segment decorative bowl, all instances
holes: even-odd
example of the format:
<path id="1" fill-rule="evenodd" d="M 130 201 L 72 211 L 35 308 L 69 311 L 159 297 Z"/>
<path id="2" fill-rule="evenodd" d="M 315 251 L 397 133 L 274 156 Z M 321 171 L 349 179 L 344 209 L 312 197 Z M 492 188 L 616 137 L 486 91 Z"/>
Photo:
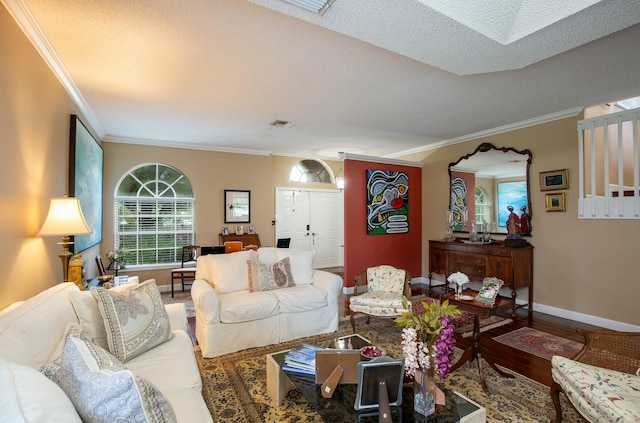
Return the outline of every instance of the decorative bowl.
<path id="1" fill-rule="evenodd" d="M 382 356 L 386 356 L 387 354 L 386 350 L 379 348 L 375 346 L 365 346 L 360 349 L 360 351 L 362 358 L 369 360 L 378 357 Z"/>

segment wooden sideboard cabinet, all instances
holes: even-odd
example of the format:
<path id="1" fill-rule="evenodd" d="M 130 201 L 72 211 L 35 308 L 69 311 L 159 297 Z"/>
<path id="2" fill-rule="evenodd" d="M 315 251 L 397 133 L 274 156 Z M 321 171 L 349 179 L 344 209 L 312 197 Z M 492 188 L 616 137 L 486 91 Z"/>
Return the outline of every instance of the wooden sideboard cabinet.
<path id="1" fill-rule="evenodd" d="M 471 280 L 480 281 L 485 277 L 494 276 L 505 281 L 505 286 L 510 288 L 514 306 L 513 313 L 514 317 L 517 307 L 527 307 L 530 315 L 532 311 L 533 291 L 533 246 L 529 245 L 521 247 L 506 247 L 503 241 L 497 241 L 491 244 L 478 244 L 466 243 L 460 240 L 449 242 L 442 240 L 429 240 L 429 293 L 431 289 L 432 273 L 444 274 L 445 278 L 458 271 L 466 274 Z M 516 290 L 528 286 L 528 303 L 523 305 L 516 305 L 516 299 L 517 295 Z"/>
<path id="2" fill-rule="evenodd" d="M 240 241 L 243 243 L 243 247 L 248 247 L 246 246 L 252 245 L 257 247 L 261 247 L 260 240 L 258 234 L 244 234 L 240 235 L 232 234 L 219 234 L 219 240 L 220 244 L 224 244 L 224 242 L 231 241 Z"/>

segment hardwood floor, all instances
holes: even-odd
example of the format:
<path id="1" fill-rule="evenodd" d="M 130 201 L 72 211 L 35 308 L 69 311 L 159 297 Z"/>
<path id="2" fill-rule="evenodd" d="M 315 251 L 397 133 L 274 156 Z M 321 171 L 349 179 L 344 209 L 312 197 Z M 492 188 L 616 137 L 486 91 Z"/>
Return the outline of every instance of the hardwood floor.
<path id="1" fill-rule="evenodd" d="M 597 327 L 574 321 L 565 319 L 534 311 L 531 319 L 528 318 L 528 313 L 526 309 L 519 309 L 517 313 L 518 317 L 512 323 L 482 333 L 480 341 L 486 353 L 490 355 L 494 362 L 498 364 L 546 385 L 550 387 L 552 382 L 550 361 L 515 349 L 495 341 L 492 338 L 517 329 L 521 327 L 529 327 L 575 341 L 583 343 L 583 338 L 576 332 L 576 328 L 597 329 Z M 471 345 L 473 341 L 471 337 L 465 338 L 458 337 L 456 345 L 461 349 L 465 349 Z M 417 284 L 412 286 L 412 295 L 427 294 L 427 285 Z M 341 311 L 342 316 L 348 315 L 348 297 L 342 294 L 341 301 L 344 306 Z"/>

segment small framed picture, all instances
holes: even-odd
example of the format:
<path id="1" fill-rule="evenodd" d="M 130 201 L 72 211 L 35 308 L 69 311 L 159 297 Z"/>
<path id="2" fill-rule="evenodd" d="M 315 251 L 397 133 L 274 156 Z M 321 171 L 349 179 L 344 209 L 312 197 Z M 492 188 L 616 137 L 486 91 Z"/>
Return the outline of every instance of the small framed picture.
<path id="1" fill-rule="evenodd" d="M 229 235 L 229 231 L 228 227 L 223 227 L 222 230 L 222 235 Z"/>
<path id="2" fill-rule="evenodd" d="M 250 234 L 255 234 L 255 227 L 252 225 L 248 225 L 247 229 L 247 233 Z"/>
<path id="3" fill-rule="evenodd" d="M 545 198 L 546 212 L 550 212 L 554 211 L 563 212 L 565 211 L 565 193 L 553 193 L 551 194 L 546 194 Z"/>
<path id="4" fill-rule="evenodd" d="M 540 172 L 540 190 L 542 191 L 562 189 L 568 189 L 569 185 L 568 180 L 568 169 L 563 169 L 561 170 L 557 170 L 544 172 Z"/>

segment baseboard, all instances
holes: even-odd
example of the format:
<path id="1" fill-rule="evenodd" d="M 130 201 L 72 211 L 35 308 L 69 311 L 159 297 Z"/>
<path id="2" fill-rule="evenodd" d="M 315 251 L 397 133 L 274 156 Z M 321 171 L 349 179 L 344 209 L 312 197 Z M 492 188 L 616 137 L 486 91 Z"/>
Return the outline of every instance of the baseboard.
<path id="1" fill-rule="evenodd" d="M 354 286 L 348 287 L 343 286 L 343 294 L 346 295 L 352 295 L 354 292 Z"/>
<path id="2" fill-rule="evenodd" d="M 555 316 L 596 326 L 619 331 L 627 331 L 636 332 L 640 331 L 640 326 L 629 324 L 582 313 L 572 311 L 537 303 L 533 302 L 533 309 L 537 312 L 548 314 Z"/>

